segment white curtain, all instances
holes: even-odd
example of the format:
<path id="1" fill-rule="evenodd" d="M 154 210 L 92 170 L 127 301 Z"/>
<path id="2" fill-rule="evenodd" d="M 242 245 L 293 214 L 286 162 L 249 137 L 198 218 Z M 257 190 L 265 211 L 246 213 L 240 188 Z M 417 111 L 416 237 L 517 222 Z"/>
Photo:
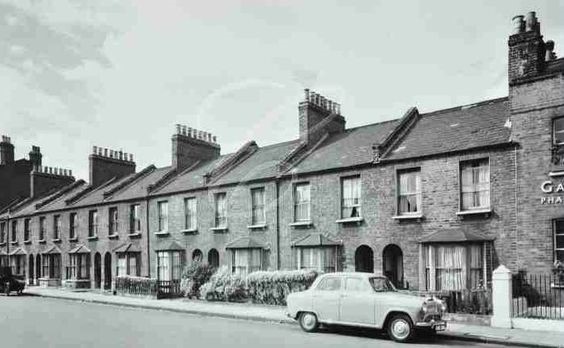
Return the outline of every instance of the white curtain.
<path id="1" fill-rule="evenodd" d="M 489 164 L 487 160 L 480 160 L 482 161 L 469 163 L 462 166 L 461 174 L 462 198 L 462 209 L 482 208 L 490 207 L 490 175 Z"/>
<path id="2" fill-rule="evenodd" d="M 295 186 L 294 204 L 295 206 L 295 221 L 303 221 L 311 219 L 309 213 L 310 207 L 310 188 L 309 184 L 300 184 Z"/>
<path id="3" fill-rule="evenodd" d="M 462 246 L 439 245 L 435 247 L 435 259 L 437 290 L 458 290 L 466 288 L 466 283 L 462 273 L 464 261 L 465 247 Z"/>
<path id="4" fill-rule="evenodd" d="M 411 172 L 401 173 L 399 176 L 399 200 L 400 198 L 399 207 L 399 213 L 410 213 L 419 212 L 421 208 L 421 187 L 420 174 L 417 170 L 417 172 Z"/>
<path id="5" fill-rule="evenodd" d="M 360 205 L 361 192 L 360 187 L 360 178 L 356 177 L 351 178 L 347 178 L 343 179 L 342 184 L 342 205 L 342 218 L 359 217 L 361 216 Z"/>

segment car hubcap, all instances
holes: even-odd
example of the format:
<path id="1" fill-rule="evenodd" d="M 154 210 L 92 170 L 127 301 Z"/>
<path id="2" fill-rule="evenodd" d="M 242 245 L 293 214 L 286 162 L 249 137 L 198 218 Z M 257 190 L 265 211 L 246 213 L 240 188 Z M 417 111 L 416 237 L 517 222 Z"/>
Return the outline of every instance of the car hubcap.
<path id="1" fill-rule="evenodd" d="M 315 316 L 311 314 L 305 314 L 303 318 L 303 325 L 308 329 L 310 329 L 314 327 L 316 322 Z"/>
<path id="2" fill-rule="evenodd" d="M 395 320 L 392 326 L 392 331 L 395 337 L 402 339 L 406 338 L 409 334 L 410 330 L 409 324 L 404 320 Z"/>

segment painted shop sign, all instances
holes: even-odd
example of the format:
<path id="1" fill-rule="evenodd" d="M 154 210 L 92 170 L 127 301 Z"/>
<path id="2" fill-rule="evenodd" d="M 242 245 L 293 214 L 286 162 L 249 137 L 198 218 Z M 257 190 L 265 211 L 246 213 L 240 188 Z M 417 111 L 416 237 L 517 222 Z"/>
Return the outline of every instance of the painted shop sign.
<path id="1" fill-rule="evenodd" d="M 552 194 L 548 196 L 541 197 L 541 204 L 546 205 L 556 205 L 564 203 L 564 181 L 560 182 L 550 180 L 546 180 L 548 181 L 543 182 L 541 186 L 541 190 L 546 194 Z M 556 194 L 560 193 L 562 195 L 551 195 L 556 193 Z"/>

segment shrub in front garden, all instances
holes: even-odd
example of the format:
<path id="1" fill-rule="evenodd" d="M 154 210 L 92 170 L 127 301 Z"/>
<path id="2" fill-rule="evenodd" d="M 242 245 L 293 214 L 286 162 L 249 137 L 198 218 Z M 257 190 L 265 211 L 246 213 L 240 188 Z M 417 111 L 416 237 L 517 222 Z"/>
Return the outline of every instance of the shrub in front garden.
<path id="1" fill-rule="evenodd" d="M 248 298 L 245 277 L 239 274 L 232 274 L 230 270 L 227 266 L 222 266 L 212 275 L 208 282 L 207 282 L 200 287 L 200 298 L 210 301 L 238 301 L 236 302 L 244 301 Z"/>
<path id="2" fill-rule="evenodd" d="M 249 295 L 253 302 L 257 303 L 275 305 L 286 305 L 286 297 L 292 292 L 304 291 L 310 287 L 313 282 L 317 277 L 319 273 L 313 270 L 293 270 L 289 271 L 259 271 L 251 273 L 247 277 L 247 283 Z"/>
<path id="3" fill-rule="evenodd" d="M 183 272 L 180 287 L 180 289 L 183 295 L 190 298 L 200 298 L 200 288 L 204 283 L 208 282 L 215 270 L 214 267 L 207 264 L 203 264 L 198 262 L 194 262 L 189 266 L 186 267 Z"/>

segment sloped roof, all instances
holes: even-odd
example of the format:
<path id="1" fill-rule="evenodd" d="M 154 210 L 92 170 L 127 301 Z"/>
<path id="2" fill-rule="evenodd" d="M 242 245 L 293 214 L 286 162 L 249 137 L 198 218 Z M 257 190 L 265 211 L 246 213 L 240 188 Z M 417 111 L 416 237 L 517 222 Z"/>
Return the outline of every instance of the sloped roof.
<path id="1" fill-rule="evenodd" d="M 44 254 L 46 255 L 49 254 L 61 254 L 61 250 L 55 245 L 52 246 L 46 250 L 41 253 Z"/>
<path id="2" fill-rule="evenodd" d="M 174 240 L 170 241 L 166 242 L 160 243 L 156 246 L 154 248 L 155 251 L 159 251 L 180 250 L 180 251 L 184 250 L 184 247 Z"/>
<path id="3" fill-rule="evenodd" d="M 511 129 L 505 126 L 510 115 L 508 98 L 499 98 L 478 103 L 424 114 L 413 126 L 406 135 L 382 160 L 397 160 L 465 150 L 473 148 L 502 144 L 510 142 Z"/>
<path id="4" fill-rule="evenodd" d="M 126 243 L 114 249 L 114 252 L 119 253 L 125 253 L 129 252 L 132 253 L 136 253 L 141 252 L 141 251 L 140 247 L 136 244 L 130 243 Z"/>
<path id="5" fill-rule="evenodd" d="M 474 242 L 492 241 L 494 238 L 482 235 L 478 233 L 466 230 L 460 229 L 456 229 L 452 230 L 441 230 L 430 234 L 425 236 L 420 239 L 420 243 L 435 243 Z"/>
<path id="6" fill-rule="evenodd" d="M 204 175 L 209 171 L 216 167 L 221 162 L 224 157 L 230 155 L 223 155 L 218 158 L 213 160 L 201 163 L 197 165 L 191 170 L 183 172 L 160 187 L 150 194 L 161 194 L 193 189 L 204 187 Z"/>
<path id="7" fill-rule="evenodd" d="M 15 249 L 9 253 L 10 256 L 17 255 L 27 255 L 27 253 L 23 248 L 19 247 L 16 249 Z"/>
<path id="8" fill-rule="evenodd" d="M 69 254 L 90 253 L 92 251 L 82 244 L 75 247 L 70 250 L 69 249 Z"/>
<path id="9" fill-rule="evenodd" d="M 133 199 L 145 197 L 147 194 L 147 189 L 149 185 L 157 181 L 169 171 L 171 167 L 167 165 L 167 167 L 156 168 L 156 169 L 146 175 L 141 177 L 131 184 L 126 188 L 116 193 L 110 200 L 114 201 Z"/>
<path id="10" fill-rule="evenodd" d="M 82 184 L 78 185 L 64 194 L 45 205 L 36 210 L 37 212 L 49 211 L 67 208 L 67 206 L 65 202 L 68 198 L 72 197 L 83 190 L 87 185 L 84 181 Z M 29 214 L 34 212 L 35 210 L 31 210 L 25 213 Z M 32 208 L 35 209 L 35 207 Z"/>
<path id="11" fill-rule="evenodd" d="M 292 246 L 297 247 L 304 247 L 325 246 L 337 246 L 342 244 L 342 242 L 334 240 L 328 237 L 321 233 L 311 233 L 292 242 Z"/>
<path id="12" fill-rule="evenodd" d="M 228 249 L 266 249 L 266 245 L 262 243 L 257 241 L 253 238 L 249 236 L 244 236 L 246 237 L 241 237 L 227 244 L 225 248 Z"/>

